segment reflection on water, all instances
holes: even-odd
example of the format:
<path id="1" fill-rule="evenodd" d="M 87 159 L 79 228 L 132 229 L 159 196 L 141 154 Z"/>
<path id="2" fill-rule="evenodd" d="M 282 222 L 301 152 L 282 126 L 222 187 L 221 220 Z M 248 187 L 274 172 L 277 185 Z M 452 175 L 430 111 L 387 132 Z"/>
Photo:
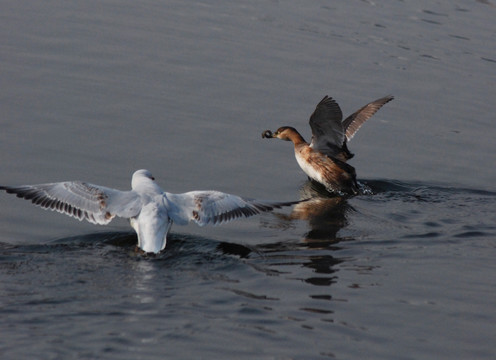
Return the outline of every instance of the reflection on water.
<path id="1" fill-rule="evenodd" d="M 272 227 L 282 229 L 286 229 L 291 227 L 292 222 L 299 220 L 304 221 L 310 230 L 305 234 L 303 241 L 313 248 L 325 248 L 330 244 L 344 240 L 337 235 L 340 230 L 348 225 L 347 215 L 354 209 L 348 204 L 348 197 L 338 196 L 332 193 L 327 192 L 323 186 L 308 179 L 300 189 L 300 197 L 303 201 L 295 205 L 290 214 L 286 214 L 276 213 L 276 217 L 280 220 L 277 224 L 264 223 L 264 227 Z"/>
<path id="2" fill-rule="evenodd" d="M 133 263 L 134 274 L 132 278 L 134 282 L 134 287 L 136 291 L 134 296 L 139 302 L 144 304 L 149 303 L 153 303 L 159 298 L 153 290 L 153 287 L 149 285 L 155 281 L 156 281 L 156 272 L 157 270 L 153 263 L 149 261 L 137 261 Z"/>
<path id="3" fill-rule="evenodd" d="M 337 235 L 338 231 L 347 225 L 346 215 L 351 210 L 346 197 L 338 196 L 328 193 L 323 186 L 308 179 L 300 190 L 300 199 L 310 199 L 296 205 L 289 217 L 291 220 L 295 219 L 307 221 L 311 230 L 305 236 L 307 242 L 314 242 L 321 240 L 335 242 L 339 242 Z"/>
<path id="4" fill-rule="evenodd" d="M 159 344 L 188 353 L 193 344 L 210 343 L 211 339 L 242 337 L 244 341 L 263 346 L 270 335 L 275 342 L 290 337 L 293 352 L 306 343 L 301 330 L 320 342 L 330 335 L 367 339 L 386 317 L 389 325 L 400 331 L 405 321 L 416 324 L 407 310 L 415 303 L 415 312 L 452 319 L 439 305 L 449 287 L 440 290 L 436 278 L 442 281 L 444 275 L 434 271 L 441 264 L 451 264 L 453 255 L 461 264 L 466 255 L 459 248 L 468 245 L 477 238 L 479 246 L 496 235 L 496 226 L 490 222 L 480 224 L 480 217 L 470 215 L 475 210 L 489 221 L 494 218 L 494 193 L 482 191 L 434 186 L 426 184 L 379 181 L 367 181 L 377 195 L 340 198 L 315 193 L 312 184 L 304 184 L 302 195 L 314 194 L 312 200 L 298 205 L 287 215 L 279 215 L 262 223 L 264 231 L 278 233 L 273 242 L 251 243 L 234 239 L 224 240 L 174 233 L 165 252 L 153 257 L 135 253 L 136 235 L 130 232 L 104 232 L 58 239 L 45 244 L 17 246 L 0 243 L 0 274 L 3 280 L 0 288 L 2 321 L 22 327 L 28 335 L 35 333 L 31 325 L 37 324 L 50 333 L 50 341 L 64 339 L 66 333 L 79 338 L 87 346 L 98 347 L 102 341 L 115 352 L 123 343 L 141 349 L 154 344 L 163 352 Z M 410 266 L 416 276 L 424 276 L 420 291 L 399 277 L 399 285 L 392 289 L 385 285 L 405 266 Z M 363 228 L 370 232 L 378 222 L 381 230 L 359 239 L 349 235 Z M 298 238 L 286 235 L 288 230 L 299 229 L 298 222 L 305 225 Z M 457 269 L 457 283 L 464 284 L 463 278 L 471 273 Z M 435 229 L 436 237 L 422 236 L 427 228 Z M 386 232 L 377 219 L 389 221 Z M 79 323 L 77 328 L 67 329 L 66 323 Z M 477 286 L 484 288 L 483 279 L 477 276 Z M 361 299 L 364 293 L 374 295 L 369 299 Z M 417 325 L 423 330 L 429 330 L 429 325 Z M 98 329 L 93 332 L 78 330 L 83 328 Z M 460 301 L 456 306 L 469 312 Z M 397 323 L 393 314 L 402 314 Z M 429 298 L 422 295 L 429 288 Z M 335 341 L 328 351 L 339 345 Z"/>

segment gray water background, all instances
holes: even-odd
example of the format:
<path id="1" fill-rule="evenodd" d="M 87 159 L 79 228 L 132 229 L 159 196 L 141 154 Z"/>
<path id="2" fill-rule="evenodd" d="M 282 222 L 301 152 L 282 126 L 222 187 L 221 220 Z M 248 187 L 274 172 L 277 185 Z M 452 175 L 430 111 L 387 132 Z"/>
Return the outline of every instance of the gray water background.
<path id="1" fill-rule="evenodd" d="M 340 202 L 330 199 L 309 215 L 295 214 L 289 209 L 212 228 L 174 226 L 166 253 L 152 259 L 133 254 L 136 237 L 123 219 L 103 228 L 42 210 L 6 194 L 0 196 L 0 356 L 4 359 L 34 358 L 49 359 L 328 359 L 493 359 L 496 351 L 495 181 L 496 7 L 492 1 L 298 1 L 206 2 L 184 1 L 78 1 L 3 1 L 0 7 L 0 150 L 0 184 L 29 184 L 76 179 L 127 190 L 134 169 L 149 168 L 163 188 L 171 192 L 212 189 L 260 199 L 293 200 L 305 195 L 309 184 L 296 163 L 290 143 L 261 139 L 261 131 L 285 125 L 295 126 L 309 140 L 308 118 L 317 103 L 326 93 L 337 100 L 346 116 L 368 102 L 391 93 L 396 97 L 361 128 L 350 144 L 359 179 L 373 189 L 376 195 L 355 197 Z"/>

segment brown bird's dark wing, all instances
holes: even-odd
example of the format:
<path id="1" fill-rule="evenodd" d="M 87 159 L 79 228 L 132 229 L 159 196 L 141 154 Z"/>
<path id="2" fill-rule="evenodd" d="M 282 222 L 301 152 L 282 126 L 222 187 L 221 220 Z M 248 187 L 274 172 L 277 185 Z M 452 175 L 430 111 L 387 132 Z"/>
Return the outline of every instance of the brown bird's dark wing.
<path id="1" fill-rule="evenodd" d="M 336 101 L 332 98 L 326 95 L 318 104 L 315 110 L 311 116 L 309 122 L 312 132 L 312 139 L 310 145 L 313 148 L 327 155 L 334 155 L 339 153 L 345 139 L 345 133 L 342 121 L 342 112 Z"/>

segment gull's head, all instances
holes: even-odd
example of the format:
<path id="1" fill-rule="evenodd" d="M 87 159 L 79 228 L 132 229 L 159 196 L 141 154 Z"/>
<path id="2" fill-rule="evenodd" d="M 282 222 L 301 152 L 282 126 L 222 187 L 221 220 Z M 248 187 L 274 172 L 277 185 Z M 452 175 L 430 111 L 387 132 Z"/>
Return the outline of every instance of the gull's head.
<path id="1" fill-rule="evenodd" d="M 135 171 L 132 177 L 132 187 L 133 189 L 140 185 L 141 184 L 145 183 L 154 182 L 155 179 L 149 170 L 144 169 L 140 169 L 140 170 Z"/>

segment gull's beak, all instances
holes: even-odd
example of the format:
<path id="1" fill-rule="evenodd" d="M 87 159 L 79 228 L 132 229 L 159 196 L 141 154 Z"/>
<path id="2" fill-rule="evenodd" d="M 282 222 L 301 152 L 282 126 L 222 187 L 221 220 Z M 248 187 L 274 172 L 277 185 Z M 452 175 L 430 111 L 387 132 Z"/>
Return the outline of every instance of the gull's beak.
<path id="1" fill-rule="evenodd" d="M 274 136 L 275 135 L 271 132 L 273 131 L 268 130 L 264 130 L 266 131 L 262 132 L 262 138 L 273 138 Z"/>

